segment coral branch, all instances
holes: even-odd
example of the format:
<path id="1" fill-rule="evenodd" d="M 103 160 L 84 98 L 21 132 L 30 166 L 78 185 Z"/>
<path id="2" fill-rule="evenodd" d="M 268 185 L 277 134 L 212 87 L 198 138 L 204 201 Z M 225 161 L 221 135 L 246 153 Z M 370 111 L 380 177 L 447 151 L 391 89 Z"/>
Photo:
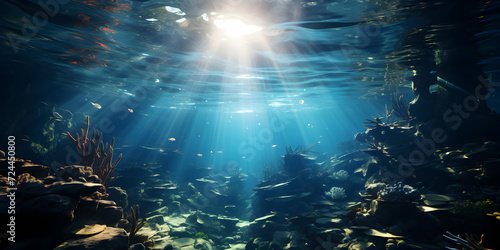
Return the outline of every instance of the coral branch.
<path id="1" fill-rule="evenodd" d="M 105 146 L 101 140 L 102 133 L 98 133 L 94 128 L 90 139 L 88 136 L 90 121 L 89 116 L 87 116 L 87 121 L 85 130 L 81 129 L 82 135 L 76 134 L 77 140 L 67 131 L 68 137 L 76 143 L 78 153 L 79 153 L 81 160 L 80 164 L 86 166 L 92 167 L 93 173 L 99 177 L 105 186 L 109 186 L 113 180 L 112 173 L 121 159 L 122 155 L 120 154 L 113 164 L 112 161 L 113 155 L 114 137 L 111 144 Z"/>

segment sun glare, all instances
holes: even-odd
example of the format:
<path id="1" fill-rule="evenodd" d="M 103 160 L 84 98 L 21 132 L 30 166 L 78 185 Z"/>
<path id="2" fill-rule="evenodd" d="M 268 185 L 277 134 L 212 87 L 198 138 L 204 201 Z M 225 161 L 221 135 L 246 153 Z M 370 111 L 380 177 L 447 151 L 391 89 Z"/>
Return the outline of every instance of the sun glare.
<path id="1" fill-rule="evenodd" d="M 217 18 L 214 22 L 215 26 L 221 30 L 224 34 L 226 36 L 230 38 L 237 38 L 245 36 L 254 33 L 258 32 L 263 29 L 262 28 L 258 26 L 252 25 L 247 24 L 242 21 L 239 19 L 232 18 L 230 19 L 226 19 L 222 16 Z"/>

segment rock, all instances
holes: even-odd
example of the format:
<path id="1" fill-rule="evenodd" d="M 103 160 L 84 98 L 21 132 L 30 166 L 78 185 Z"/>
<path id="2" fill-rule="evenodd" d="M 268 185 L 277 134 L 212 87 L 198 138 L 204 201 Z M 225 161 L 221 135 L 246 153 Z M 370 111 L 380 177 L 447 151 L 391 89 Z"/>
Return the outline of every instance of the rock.
<path id="1" fill-rule="evenodd" d="M 97 214 L 96 215 L 97 221 L 104 224 L 108 226 L 116 226 L 117 224 L 123 216 L 123 211 L 122 207 L 116 206 L 109 206 L 98 210 Z"/>
<path id="2" fill-rule="evenodd" d="M 272 244 L 276 246 L 279 246 L 279 249 L 309 249 L 311 245 L 311 244 L 306 237 L 306 236 L 299 232 L 295 231 L 278 231 L 273 234 L 273 237 Z"/>
<path id="3" fill-rule="evenodd" d="M 83 182 L 87 182 L 87 180 L 83 177 L 79 177 L 75 179 L 77 180 L 75 181 Z"/>
<path id="4" fill-rule="evenodd" d="M 493 180 L 496 180 L 500 178 L 500 159 L 489 159 L 483 163 L 483 168 L 482 166 L 483 171 L 483 175 Z"/>
<path id="5" fill-rule="evenodd" d="M 129 250 L 146 250 L 146 247 L 141 243 L 136 243 L 138 244 L 134 244 L 130 246 Z"/>
<path id="6" fill-rule="evenodd" d="M 62 195 L 56 194 L 50 194 L 31 199 L 22 204 L 19 205 L 19 209 L 16 213 L 23 214 L 33 214 L 49 222 L 53 225 L 68 225 L 73 218 L 73 212 L 76 205 L 74 201 L 70 198 Z"/>
<path id="7" fill-rule="evenodd" d="M 181 248 L 185 247 L 192 246 L 195 244 L 195 239 L 191 238 L 175 238 L 177 239 L 173 239 L 171 243 L 175 250 L 175 248 Z"/>
<path id="8" fill-rule="evenodd" d="M 85 196 L 91 196 L 94 192 L 98 192 L 105 193 L 105 187 L 101 184 L 90 183 L 76 182 L 63 182 L 59 181 L 47 186 L 44 190 L 40 190 L 40 194 L 59 194 L 71 197 L 77 198 Z"/>
<path id="9" fill-rule="evenodd" d="M 388 250 L 396 250 L 399 248 L 395 245 L 397 244 L 391 243 L 389 243 L 385 245 L 385 249 Z"/>
<path id="10" fill-rule="evenodd" d="M 223 226 L 225 227 L 226 231 L 230 231 L 233 232 L 237 229 L 236 225 L 239 221 L 240 220 L 236 218 L 232 218 L 224 216 L 219 216 L 218 219 L 219 223 Z"/>
<path id="11" fill-rule="evenodd" d="M 396 235 L 402 235 L 402 231 L 401 227 L 397 226 L 399 225 L 393 225 L 395 226 L 391 226 L 388 230 L 389 233 Z"/>
<path id="12" fill-rule="evenodd" d="M 107 192 L 109 195 L 109 199 L 115 201 L 117 205 L 121 206 L 122 207 L 127 207 L 128 205 L 128 196 L 126 191 L 119 187 L 109 187 L 108 189 L 107 187 Z"/>
<path id="13" fill-rule="evenodd" d="M 404 218 L 408 218 L 414 216 L 418 211 L 417 207 L 412 203 L 389 202 L 380 200 L 373 200 L 371 203 L 371 207 L 370 212 L 373 216 L 374 219 L 382 224 L 387 226 L 397 224 L 400 220 Z"/>
<path id="14" fill-rule="evenodd" d="M 412 248 L 403 240 L 402 240 L 398 242 L 397 245 L 397 249 L 400 250 L 411 250 Z"/>
<path id="15" fill-rule="evenodd" d="M 376 196 L 378 195 L 378 192 L 385 188 L 386 185 L 383 183 L 374 183 L 366 186 L 367 195 L 368 194 Z"/>
<path id="16" fill-rule="evenodd" d="M 92 224 L 88 225 L 84 224 L 83 224 L 73 227 L 73 230 L 71 230 L 71 233 L 78 236 L 87 236 L 94 235 L 100 233 L 106 229 L 106 225 L 96 224 Z"/>
<path id="17" fill-rule="evenodd" d="M 116 203 L 112 201 L 108 200 L 97 200 L 89 198 L 83 198 L 79 200 L 79 201 L 77 209 L 75 211 L 75 215 L 77 218 L 86 219 L 94 219 L 98 210 L 111 206 L 116 206 Z"/>
<path id="18" fill-rule="evenodd" d="M 197 249 L 211 250 L 213 249 L 212 245 L 209 241 L 199 238 L 197 238 L 195 242 L 194 247 Z"/>
<path id="19" fill-rule="evenodd" d="M 50 171 L 50 167 L 32 163 L 31 161 L 27 160 L 20 159 L 16 159 L 14 162 L 15 170 L 17 176 L 22 175 L 20 174 L 28 173 L 32 176 L 36 177 L 37 178 L 44 178 L 48 176 Z M 7 158 L 0 160 L 0 174 L 4 176 L 7 176 L 8 168 L 9 164 L 7 160 Z"/>
<path id="20" fill-rule="evenodd" d="M 57 177 L 53 176 L 49 176 L 43 180 L 43 184 L 48 185 L 53 184 L 53 183 L 58 181 Z"/>
<path id="21" fill-rule="evenodd" d="M 131 226 L 130 222 L 126 219 L 120 219 L 117 224 L 118 229 L 119 228 L 122 228 L 126 230 L 128 232 L 130 232 L 131 228 Z"/>
<path id="22" fill-rule="evenodd" d="M 195 234 L 193 234 L 188 231 L 186 227 L 173 227 L 172 229 L 171 227 L 170 235 L 174 237 L 178 237 L 180 238 L 185 237 L 189 237 Z"/>
<path id="23" fill-rule="evenodd" d="M 146 219 L 148 223 L 152 223 L 163 224 L 165 223 L 164 217 L 161 215 L 156 215 L 151 217 L 150 217 Z"/>
<path id="24" fill-rule="evenodd" d="M 366 241 L 363 241 L 357 240 L 356 239 L 351 241 L 350 240 L 348 250 L 376 250 L 378 249 L 374 243 Z"/>
<path id="25" fill-rule="evenodd" d="M 88 177 L 92 175 L 93 174 L 92 167 L 86 166 L 74 165 L 70 165 L 72 166 L 67 166 L 57 169 L 55 174 L 58 179 L 64 181 L 68 180 L 70 178 L 74 179 L 74 180 L 79 178 L 80 177 Z"/>
<path id="26" fill-rule="evenodd" d="M 71 250 L 98 249 L 121 250 L 125 250 L 129 249 L 128 246 L 129 239 L 127 234 L 124 229 L 120 228 L 107 227 L 104 231 L 96 235 L 85 238 L 77 239 L 71 239 L 63 243 L 53 250 Z"/>

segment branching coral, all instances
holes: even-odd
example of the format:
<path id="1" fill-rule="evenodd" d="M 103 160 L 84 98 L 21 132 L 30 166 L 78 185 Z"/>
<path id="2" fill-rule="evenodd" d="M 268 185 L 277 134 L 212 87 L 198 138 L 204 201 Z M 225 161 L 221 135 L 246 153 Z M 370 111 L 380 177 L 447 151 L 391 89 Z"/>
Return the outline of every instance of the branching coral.
<path id="1" fill-rule="evenodd" d="M 93 129 L 91 138 L 88 138 L 89 126 L 89 116 L 87 116 L 87 122 L 85 130 L 81 129 L 81 138 L 78 132 L 76 140 L 68 131 L 67 133 L 70 139 L 76 143 L 78 152 L 81 159 L 81 165 L 92 167 L 93 173 L 100 178 L 105 186 L 109 186 L 113 182 L 112 172 L 116 167 L 122 156 L 122 154 L 120 154 L 113 164 L 112 164 L 114 141 L 113 137 L 111 144 L 106 143 L 105 146 L 101 139 L 102 134 Z"/>
<path id="2" fill-rule="evenodd" d="M 385 201 L 398 202 L 412 202 L 416 200 L 420 199 L 421 196 L 419 191 L 416 189 L 408 185 L 404 185 L 403 183 L 399 182 L 392 185 L 388 185 L 383 189 L 379 192 L 380 197 L 384 199 Z"/>

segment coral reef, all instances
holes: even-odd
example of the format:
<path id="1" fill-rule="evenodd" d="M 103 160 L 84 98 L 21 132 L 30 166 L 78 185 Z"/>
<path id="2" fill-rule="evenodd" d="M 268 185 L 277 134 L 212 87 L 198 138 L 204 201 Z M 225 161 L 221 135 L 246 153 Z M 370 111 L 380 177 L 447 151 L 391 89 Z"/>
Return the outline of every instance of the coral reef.
<path id="1" fill-rule="evenodd" d="M 89 116 L 87 116 L 87 121 L 85 130 L 81 129 L 81 138 L 78 132 L 76 140 L 68 131 L 67 133 L 68 137 L 76 143 L 77 148 L 81 161 L 81 165 L 92 167 L 93 173 L 100 178 L 105 186 L 109 186 L 113 181 L 112 174 L 123 154 L 120 154 L 116 160 L 112 164 L 114 141 L 113 137 L 111 144 L 106 143 L 105 146 L 101 139 L 102 133 L 100 133 L 94 129 L 90 138 L 88 136 L 90 120 Z"/>
<path id="2" fill-rule="evenodd" d="M 397 202 L 412 202 L 417 200 L 420 199 L 420 192 L 416 189 L 408 185 L 403 184 L 404 183 L 400 182 L 390 185 L 388 185 L 379 192 L 379 196 L 386 201 Z"/>
<path id="3" fill-rule="evenodd" d="M 341 171 L 335 172 L 332 174 L 333 179 L 340 180 L 346 180 L 350 177 L 349 176 L 348 172 L 344 170 L 339 170 Z"/>
<path id="4" fill-rule="evenodd" d="M 295 175 L 304 169 L 312 167 L 314 163 L 314 159 L 306 154 L 311 153 L 317 153 L 311 149 L 318 144 L 316 143 L 304 148 L 300 145 L 293 149 L 290 147 L 286 147 L 286 153 L 284 157 L 284 168 L 285 172 L 291 175 Z"/>
<path id="5" fill-rule="evenodd" d="M 330 196 L 332 199 L 333 200 L 341 200 L 346 198 L 346 196 L 345 189 L 340 187 L 332 187 L 329 192 L 326 192 L 326 195 Z"/>

